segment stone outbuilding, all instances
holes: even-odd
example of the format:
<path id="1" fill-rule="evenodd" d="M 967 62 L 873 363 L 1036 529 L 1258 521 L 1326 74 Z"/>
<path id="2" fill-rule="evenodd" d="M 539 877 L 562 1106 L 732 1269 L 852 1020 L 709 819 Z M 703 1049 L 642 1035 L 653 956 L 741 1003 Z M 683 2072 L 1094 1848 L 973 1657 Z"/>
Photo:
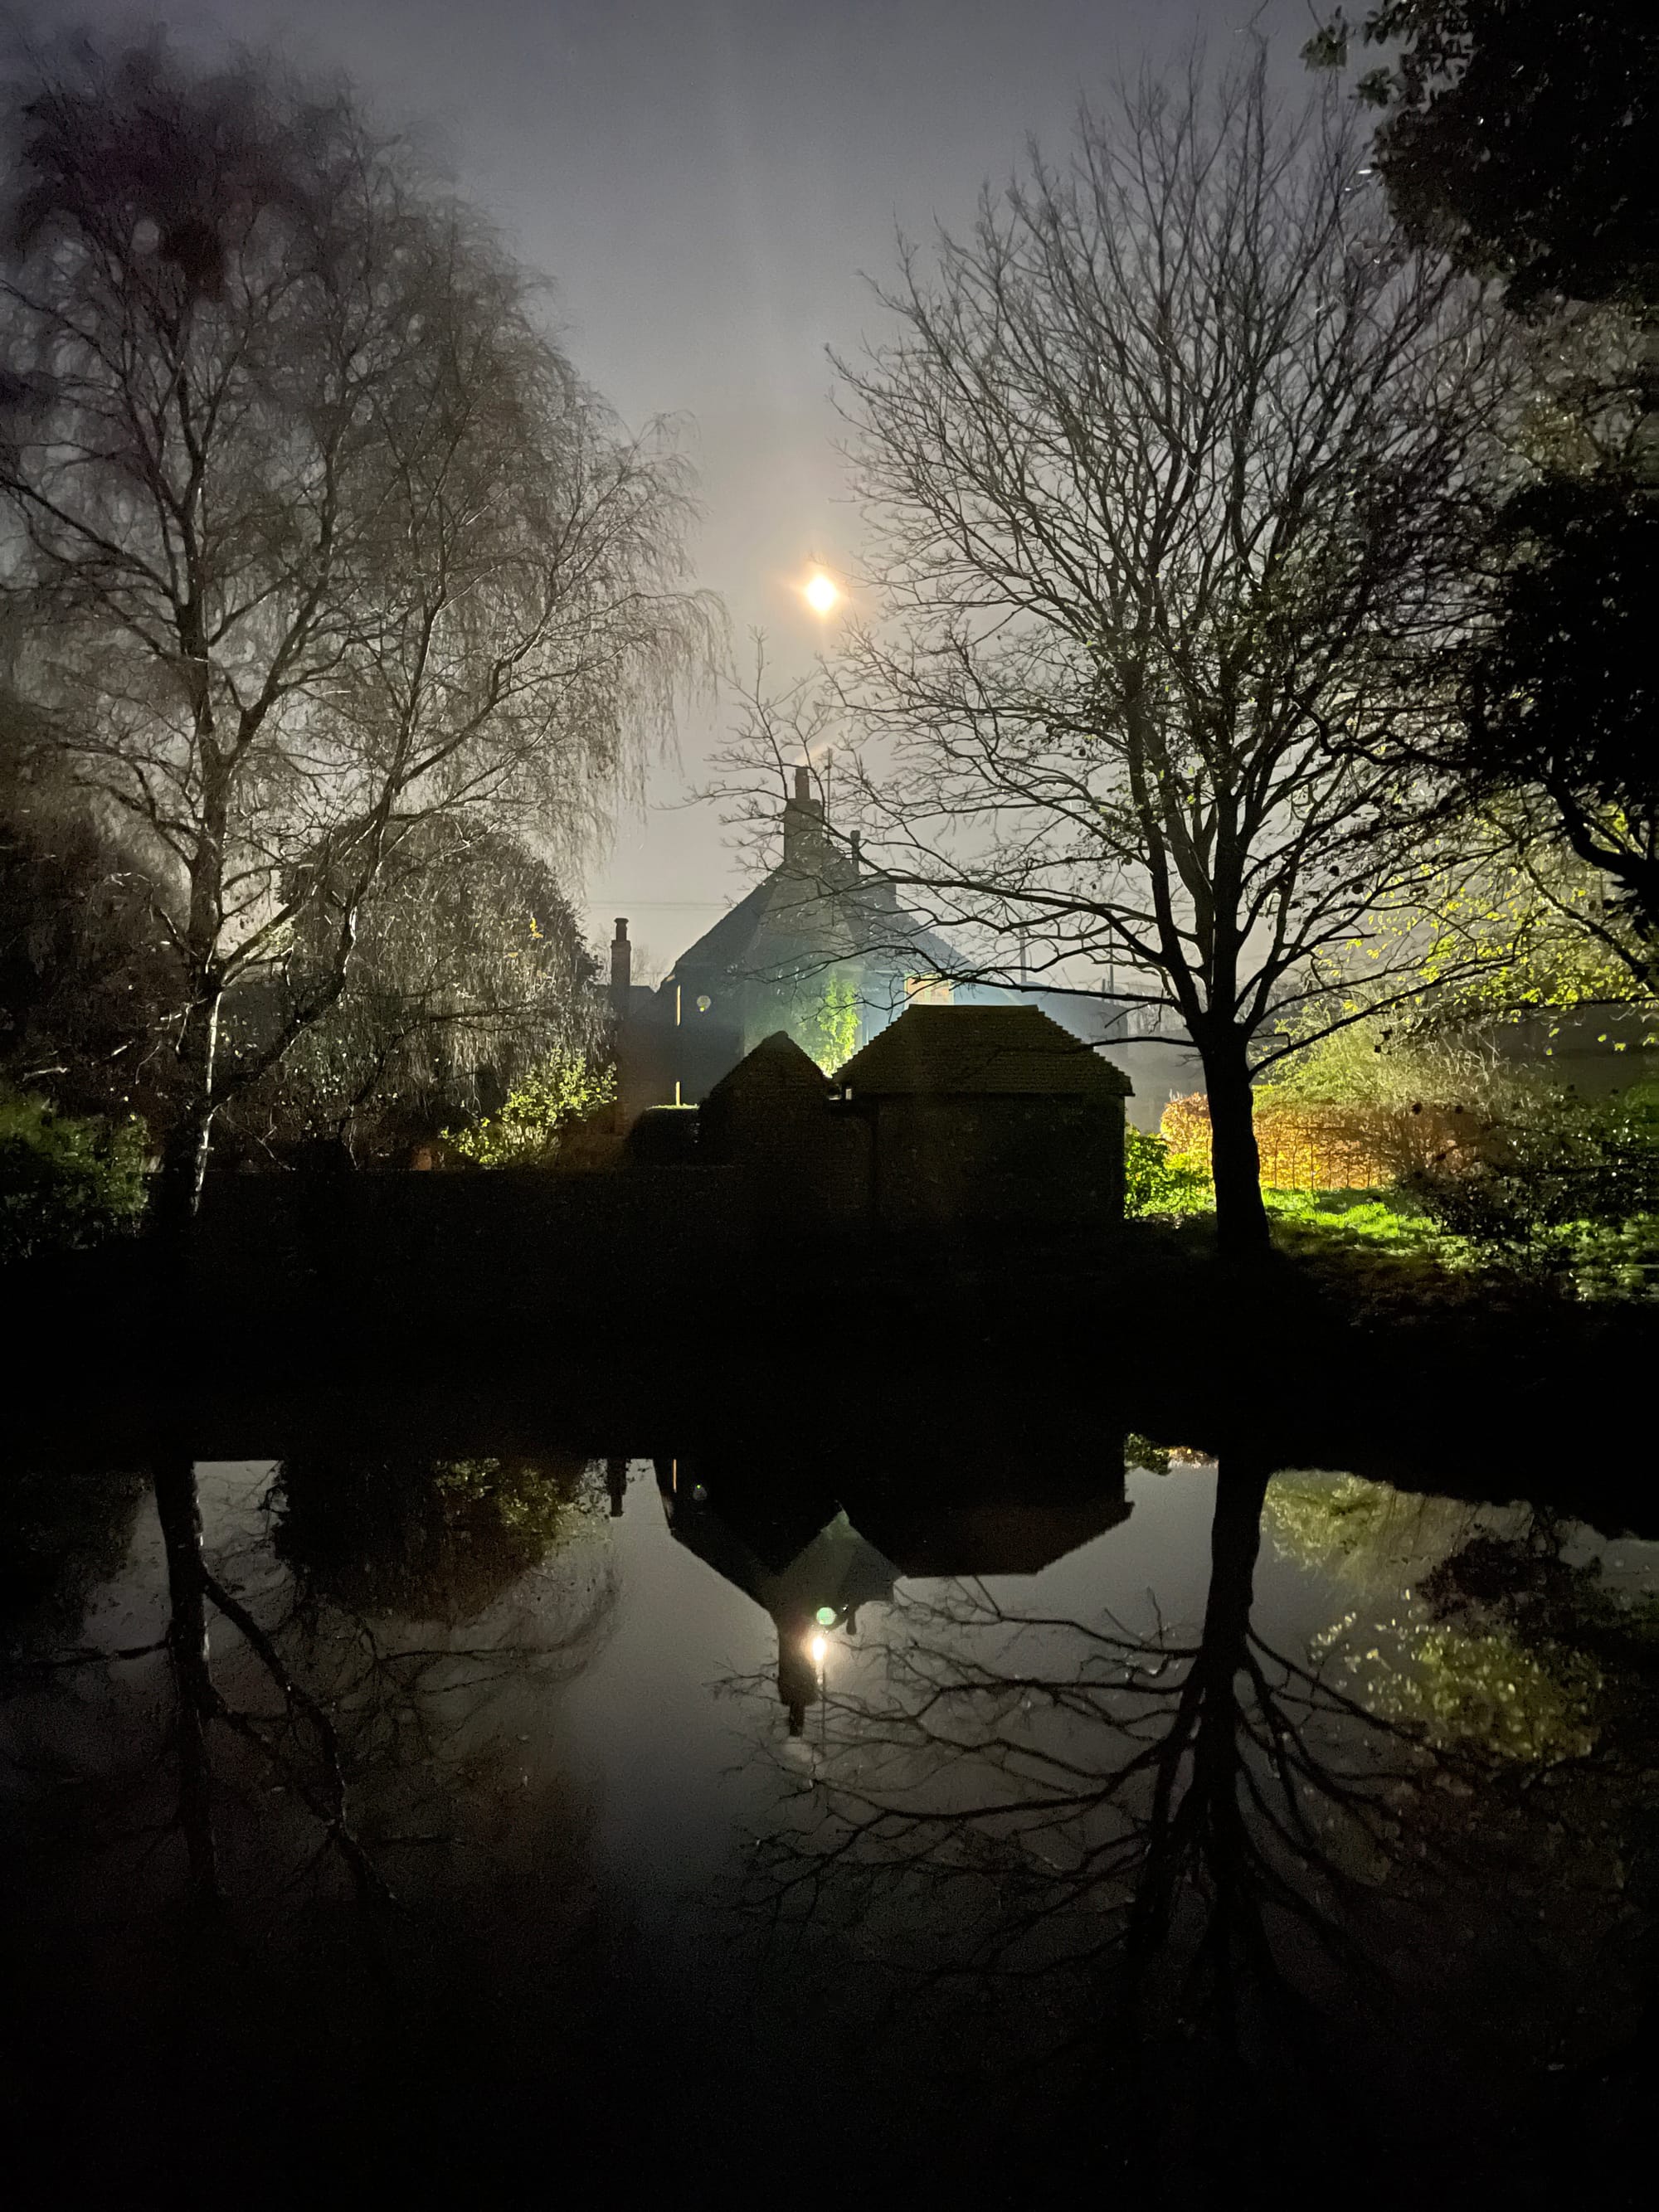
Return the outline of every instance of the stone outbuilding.
<path id="1" fill-rule="evenodd" d="M 1122 1218 L 1125 1104 L 1133 1087 L 1121 1072 L 1036 1007 L 914 1006 L 838 1070 L 833 1079 L 842 1112 L 869 1130 L 866 1209 L 872 1218 L 893 1226 L 971 1224 L 1061 1230 L 1106 1226 Z"/>
<path id="2" fill-rule="evenodd" d="M 698 1158 L 705 1165 L 739 1167 L 754 1206 L 773 1218 L 836 1221 L 858 1218 L 868 1208 L 867 1129 L 836 1108 L 831 1080 L 790 1036 L 779 1031 L 765 1038 L 712 1088 L 699 1111 Z"/>
<path id="3" fill-rule="evenodd" d="M 713 1086 L 700 1108 L 653 1107 L 640 1116 L 626 1142 L 633 1164 L 691 1166 L 732 1173 L 751 1218 L 803 1229 L 865 1223 L 897 1229 L 989 1228 L 1047 1232 L 1101 1230 L 1122 1218 L 1125 1105 L 1132 1087 L 1121 1071 L 1036 1007 L 914 1006 L 830 1077 L 785 1032 L 769 1035 Z"/>

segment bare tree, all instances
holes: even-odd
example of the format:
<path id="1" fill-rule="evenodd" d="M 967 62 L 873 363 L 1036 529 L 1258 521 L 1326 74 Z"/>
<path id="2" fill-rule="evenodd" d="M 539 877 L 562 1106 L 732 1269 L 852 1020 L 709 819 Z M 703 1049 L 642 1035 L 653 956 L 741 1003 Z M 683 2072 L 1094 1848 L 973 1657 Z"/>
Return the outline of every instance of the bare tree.
<path id="1" fill-rule="evenodd" d="M 1085 112 L 1066 167 L 1040 160 L 1000 198 L 988 194 L 966 239 L 941 235 L 933 265 L 906 243 L 897 283 L 880 294 L 898 334 L 842 371 L 882 620 L 854 629 L 826 680 L 833 696 L 838 817 L 930 925 L 956 927 L 988 976 L 1091 989 L 1176 1010 L 1201 1056 L 1209 1091 L 1219 1230 L 1230 1249 L 1259 1249 L 1267 1238 L 1251 1120 L 1251 1076 L 1287 1048 L 1286 1018 L 1305 1040 L 1338 973 L 1366 972 L 1373 923 L 1411 899 L 1425 863 L 1405 836 L 1386 836 L 1401 771 L 1344 756 L 1332 741 L 1405 713 L 1394 655 L 1457 619 L 1460 530 L 1456 497 L 1499 395 L 1497 345 L 1477 297 L 1447 264 L 1397 243 L 1352 136 L 1328 106 L 1281 112 L 1258 64 L 1215 88 L 1196 63 L 1181 82 L 1141 82 L 1103 117 Z M 823 718 L 822 701 L 751 702 L 734 749 L 735 785 L 792 746 L 798 712 Z"/>
<path id="2" fill-rule="evenodd" d="M 82 44 L 47 59 L 21 97 L 12 248 L 0 292 L 7 356 L 0 486 L 12 516 L 6 583 L 30 625 L 20 673 L 88 793 L 134 823 L 150 851 L 154 908 L 177 965 L 178 1102 L 165 1145 L 161 1212 L 177 1225 L 194 1213 L 216 1112 L 275 1064 L 345 988 L 363 902 L 399 840 L 436 815 L 527 818 L 550 848 L 580 848 L 699 656 L 711 614 L 681 582 L 687 482 L 659 434 L 627 438 L 538 324 L 533 285 L 482 220 L 426 175 L 404 143 L 371 129 L 344 90 L 321 98 L 252 63 L 202 74 L 160 44 L 106 54 Z M 281 1006 L 256 1043 L 225 1053 L 220 1020 L 227 994 L 252 977 L 278 987 Z M 330 939 L 321 957 L 308 919 L 326 902 Z"/>

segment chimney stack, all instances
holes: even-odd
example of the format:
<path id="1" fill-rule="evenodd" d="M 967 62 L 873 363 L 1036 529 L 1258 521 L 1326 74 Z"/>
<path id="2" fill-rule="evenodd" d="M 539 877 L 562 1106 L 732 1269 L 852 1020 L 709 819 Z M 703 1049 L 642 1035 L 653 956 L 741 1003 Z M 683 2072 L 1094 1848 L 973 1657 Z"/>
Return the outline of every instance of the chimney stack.
<path id="1" fill-rule="evenodd" d="M 851 869 L 854 881 L 861 878 L 861 833 L 854 830 L 849 836 L 849 852 Z"/>
<path id="2" fill-rule="evenodd" d="M 786 804 L 783 811 L 783 866 L 789 872 L 817 879 L 823 878 L 826 855 L 823 834 L 824 814 L 823 800 L 812 794 L 810 764 L 797 765 L 793 773 L 793 796 Z"/>
<path id="3" fill-rule="evenodd" d="M 609 994 L 613 1012 L 619 1020 L 627 1015 L 631 988 L 631 946 L 628 935 L 629 922 L 626 917 L 617 917 L 615 922 L 615 935 L 611 943 Z"/>

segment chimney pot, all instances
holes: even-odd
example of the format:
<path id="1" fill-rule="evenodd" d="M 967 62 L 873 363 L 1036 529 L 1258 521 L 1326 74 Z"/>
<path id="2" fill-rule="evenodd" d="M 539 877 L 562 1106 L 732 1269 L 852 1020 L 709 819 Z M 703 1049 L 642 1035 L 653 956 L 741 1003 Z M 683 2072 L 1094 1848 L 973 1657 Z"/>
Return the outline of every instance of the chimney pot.
<path id="1" fill-rule="evenodd" d="M 794 799 L 797 804 L 805 805 L 811 799 L 810 769 L 806 764 L 796 766 L 794 772 Z"/>

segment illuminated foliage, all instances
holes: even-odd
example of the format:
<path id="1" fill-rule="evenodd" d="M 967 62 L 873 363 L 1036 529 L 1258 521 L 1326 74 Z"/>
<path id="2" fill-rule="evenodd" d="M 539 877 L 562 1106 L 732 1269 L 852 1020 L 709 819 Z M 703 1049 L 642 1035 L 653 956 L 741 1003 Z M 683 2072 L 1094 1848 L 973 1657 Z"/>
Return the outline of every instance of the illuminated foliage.
<path id="1" fill-rule="evenodd" d="M 1275 1478 L 1264 1503 L 1264 1525 L 1282 1553 L 1307 1566 L 1393 1601 L 1391 1617 L 1364 1631 L 1358 1611 L 1346 1613 L 1313 1640 L 1312 1656 L 1341 1668 L 1370 1711 L 1391 1723 L 1419 1731 L 1437 1749 L 1468 1749 L 1504 1762 L 1548 1764 L 1585 1755 L 1595 1746 L 1602 1673 L 1589 1656 L 1553 1639 L 1528 1639 L 1503 1618 L 1450 1620 L 1431 1617 L 1420 1596 L 1423 1583 L 1449 1575 L 1448 1563 L 1481 1541 L 1480 1510 L 1443 1498 L 1403 1494 L 1358 1478 L 1291 1474 Z"/>
<path id="2" fill-rule="evenodd" d="M 1212 1187 L 1205 1166 L 1176 1154 L 1163 1135 L 1143 1133 L 1130 1125 L 1125 1127 L 1125 1213 L 1131 1217 L 1178 1213 L 1206 1209 L 1213 1203 Z"/>
<path id="3" fill-rule="evenodd" d="M 853 979 L 832 972 L 825 978 L 822 996 L 797 1024 L 798 1041 L 825 1073 L 832 1073 L 853 1056 L 858 1047 L 860 1018 L 858 992 Z"/>
<path id="4" fill-rule="evenodd" d="M 1505 1760 L 1543 1765 L 1587 1755 L 1596 1743 L 1595 1704 L 1604 1680 L 1599 1669 L 1582 1655 L 1557 1645 L 1528 1648 L 1508 1629 L 1474 1634 L 1449 1624 L 1415 1626 L 1401 1638 L 1396 1651 L 1384 1657 L 1376 1649 L 1346 1662 L 1364 1680 L 1367 1704 L 1382 1717 L 1404 1725 L 1415 1725 L 1439 1748 L 1472 1747 Z"/>
<path id="5" fill-rule="evenodd" d="M 545 1061 L 510 1093 L 500 1113 L 470 1128 L 443 1132 L 445 1144 L 460 1158 L 483 1168 L 546 1166 L 553 1161 L 568 1129 L 612 1103 L 617 1096 L 615 1067 L 597 1067 L 580 1057 L 556 1055 Z"/>
<path id="6" fill-rule="evenodd" d="M 0 1093 L 0 1261 L 24 1258 L 44 1249 L 82 1247 L 137 1222 L 145 1203 L 143 1129 L 136 1119 L 119 1123 L 55 1113 L 43 1098 L 29 1094 Z"/>

